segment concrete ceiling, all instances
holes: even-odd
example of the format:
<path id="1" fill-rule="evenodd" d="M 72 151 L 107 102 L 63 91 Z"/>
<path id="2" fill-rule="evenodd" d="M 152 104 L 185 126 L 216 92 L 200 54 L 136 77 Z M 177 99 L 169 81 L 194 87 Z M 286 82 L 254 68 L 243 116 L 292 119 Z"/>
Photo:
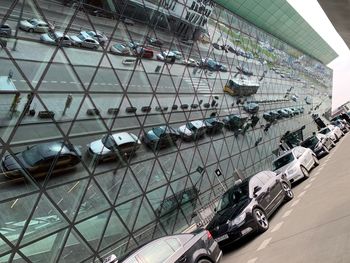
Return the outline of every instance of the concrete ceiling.
<path id="1" fill-rule="evenodd" d="M 343 39 L 349 48 L 350 48 L 350 1 L 348 0 L 317 0 L 330 20 L 337 31 Z"/>

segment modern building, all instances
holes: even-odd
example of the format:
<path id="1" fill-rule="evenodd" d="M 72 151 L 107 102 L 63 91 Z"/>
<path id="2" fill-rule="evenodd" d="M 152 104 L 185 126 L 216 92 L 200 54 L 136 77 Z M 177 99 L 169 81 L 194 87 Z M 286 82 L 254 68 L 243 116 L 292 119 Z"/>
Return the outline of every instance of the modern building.
<path id="1" fill-rule="evenodd" d="M 212 216 L 216 200 L 240 178 L 244 178 L 264 169 L 269 169 L 281 142 L 293 137 L 293 143 L 317 130 L 313 116 L 322 116 L 331 109 L 332 71 L 327 66 L 337 55 L 285 0 L 175 1 L 106 0 L 101 3 L 80 1 L 2 0 L 0 11 L 0 24 L 11 27 L 10 37 L 0 37 L 8 44 L 0 48 L 0 77 L 15 91 L 7 101 L 3 99 L 6 88 L 0 87 L 0 209 L 0 262 L 101 262 L 104 257 L 113 253 L 119 256 L 159 236 L 181 232 L 197 225 L 205 225 Z M 175 30 L 181 23 L 186 24 L 193 35 L 195 29 L 204 36 L 187 38 Z M 240 84 L 229 86 L 239 92 L 226 93 L 223 88 L 234 79 Z M 254 92 L 244 92 L 246 83 L 256 83 Z"/>

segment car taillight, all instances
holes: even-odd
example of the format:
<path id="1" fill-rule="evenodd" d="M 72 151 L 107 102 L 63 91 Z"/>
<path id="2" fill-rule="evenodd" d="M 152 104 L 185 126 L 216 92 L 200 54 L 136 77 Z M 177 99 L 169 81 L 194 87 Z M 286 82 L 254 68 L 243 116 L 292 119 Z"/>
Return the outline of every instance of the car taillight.
<path id="1" fill-rule="evenodd" d="M 206 233 L 207 231 L 207 236 L 209 240 L 213 238 L 211 233 L 209 233 L 211 232 L 207 230 Z"/>

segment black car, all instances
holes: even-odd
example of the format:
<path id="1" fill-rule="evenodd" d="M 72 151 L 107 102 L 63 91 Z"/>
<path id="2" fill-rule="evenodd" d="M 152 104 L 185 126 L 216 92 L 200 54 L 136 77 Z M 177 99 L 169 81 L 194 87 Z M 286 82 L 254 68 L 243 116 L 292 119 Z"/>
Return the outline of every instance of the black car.
<path id="1" fill-rule="evenodd" d="M 263 114 L 263 118 L 268 122 L 272 122 L 276 120 L 276 116 L 272 113 L 270 112 L 266 112 Z"/>
<path id="2" fill-rule="evenodd" d="M 271 171 L 262 171 L 255 175 L 242 181 L 241 183 L 234 186 L 224 193 L 220 200 L 216 209 L 216 214 L 206 228 L 210 231 L 212 235 L 221 247 L 225 246 L 251 233 L 261 233 L 265 231 L 269 228 L 269 223 L 268 218 L 281 204 L 292 199 L 294 195 L 289 181 L 283 177 Z"/>
<path id="3" fill-rule="evenodd" d="M 187 234 L 180 234 L 162 237 L 152 241 L 138 248 L 126 255 L 118 259 L 114 254 L 108 257 L 102 262 L 107 263 L 121 263 L 125 262 L 144 263 L 178 263 L 182 262 L 191 263 L 217 263 L 221 261 L 222 256 L 222 252 L 217 244 L 211 235 L 209 231 L 200 229 L 195 232 Z"/>
<path id="4" fill-rule="evenodd" d="M 259 110 L 259 105 L 256 103 L 247 103 L 247 104 L 243 106 L 243 109 L 248 113 L 254 114 L 258 112 Z"/>
<path id="5" fill-rule="evenodd" d="M 222 122 L 219 118 L 215 117 L 211 118 L 208 118 L 204 120 L 204 122 L 207 128 L 207 133 L 215 133 L 221 131 L 224 126 L 224 122 Z"/>
<path id="6" fill-rule="evenodd" d="M 72 168 L 80 162 L 81 158 L 81 153 L 79 149 L 73 145 L 62 142 L 51 142 L 49 143 L 44 143 L 32 146 L 21 152 L 11 155 L 7 155 L 2 159 L 1 166 L 2 173 L 9 178 L 18 178 L 22 177 L 27 173 L 35 177 L 44 176 L 52 169 L 52 173 L 62 172 Z M 55 167 L 52 167 L 53 163 Z"/>
<path id="7" fill-rule="evenodd" d="M 153 128 L 147 132 L 146 132 L 142 138 L 143 142 L 148 146 L 153 149 L 158 149 L 177 144 L 176 143 L 176 142 L 180 136 L 178 132 L 173 128 L 169 126 L 162 126 L 154 128 Z"/>
<path id="8" fill-rule="evenodd" d="M 151 45 L 155 46 L 160 47 L 163 45 L 163 42 L 160 40 L 156 38 L 148 37 L 146 38 L 148 43 Z"/>
<path id="9" fill-rule="evenodd" d="M 325 154 L 328 154 L 331 148 L 335 146 L 335 143 L 329 138 L 322 134 L 318 134 L 309 137 L 303 141 L 302 141 L 300 145 L 306 148 L 308 148 L 312 150 L 315 153 L 317 157 L 319 157 Z"/>
<path id="10" fill-rule="evenodd" d="M 223 118 L 223 120 L 225 127 L 231 130 L 235 130 L 240 129 L 242 128 L 244 123 L 247 121 L 247 117 L 242 117 L 238 115 L 234 114 L 232 114 Z"/>

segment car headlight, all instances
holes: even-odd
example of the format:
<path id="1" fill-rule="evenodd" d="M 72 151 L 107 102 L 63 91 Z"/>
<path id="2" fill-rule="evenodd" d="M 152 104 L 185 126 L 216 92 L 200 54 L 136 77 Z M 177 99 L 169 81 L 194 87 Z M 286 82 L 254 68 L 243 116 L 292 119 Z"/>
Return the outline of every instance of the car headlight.
<path id="1" fill-rule="evenodd" d="M 229 226 L 230 227 L 237 226 L 241 226 L 243 224 L 246 217 L 246 213 L 244 212 L 242 213 L 232 220 L 228 220 L 228 222 L 227 222 Z"/>

